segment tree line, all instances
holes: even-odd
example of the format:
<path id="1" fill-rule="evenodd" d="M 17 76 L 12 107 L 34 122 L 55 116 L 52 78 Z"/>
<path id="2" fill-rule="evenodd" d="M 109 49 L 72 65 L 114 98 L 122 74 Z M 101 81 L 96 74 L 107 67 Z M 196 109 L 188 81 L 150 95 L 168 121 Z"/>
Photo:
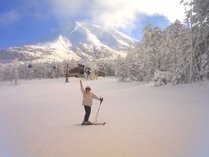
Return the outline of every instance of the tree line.
<path id="1" fill-rule="evenodd" d="M 208 80 L 209 78 L 209 8 L 209 0 L 202 0 L 184 1 L 184 0 L 180 2 L 185 6 L 186 19 L 185 17 L 185 23 L 182 24 L 179 20 L 177 20 L 167 28 L 162 31 L 159 27 L 155 27 L 148 23 L 144 30 L 142 39 L 136 47 L 130 50 L 126 58 L 121 60 L 118 60 L 116 68 L 116 76 L 122 81 L 154 81 L 158 85 L 166 84 L 170 82 L 174 84 L 185 83 L 190 83 L 202 80 Z"/>

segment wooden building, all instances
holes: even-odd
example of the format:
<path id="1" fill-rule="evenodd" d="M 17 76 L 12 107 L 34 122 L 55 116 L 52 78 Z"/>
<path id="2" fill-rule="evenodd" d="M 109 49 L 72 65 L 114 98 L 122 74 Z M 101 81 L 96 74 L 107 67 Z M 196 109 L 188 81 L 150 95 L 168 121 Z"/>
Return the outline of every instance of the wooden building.
<path id="1" fill-rule="evenodd" d="M 84 77 L 84 68 L 85 66 L 81 64 L 78 64 L 78 67 L 76 67 L 68 71 L 68 76 L 71 77 Z"/>
<path id="2" fill-rule="evenodd" d="M 68 71 L 68 76 L 71 77 L 80 77 L 88 79 L 95 79 L 100 76 L 105 77 L 105 72 L 101 71 L 102 70 L 92 69 L 84 65 L 80 64 L 78 64 L 78 66 Z"/>

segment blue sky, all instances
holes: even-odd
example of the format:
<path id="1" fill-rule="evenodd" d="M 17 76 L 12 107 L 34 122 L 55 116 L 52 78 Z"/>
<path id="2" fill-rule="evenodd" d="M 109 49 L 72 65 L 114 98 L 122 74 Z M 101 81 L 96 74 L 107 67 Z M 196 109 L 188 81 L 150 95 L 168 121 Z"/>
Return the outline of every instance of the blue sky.
<path id="1" fill-rule="evenodd" d="M 131 36 L 139 40 L 142 36 L 143 27 L 148 23 L 152 23 L 154 26 L 158 26 L 163 29 L 167 27 L 171 23 L 178 19 L 182 20 L 184 16 L 182 9 L 179 4 L 178 0 L 171 0 L 168 5 L 166 0 L 146 0 L 146 3 L 142 0 L 114 0 L 116 1 L 108 0 L 105 1 L 101 0 L 27 0 L 9 0 L 5 1 L 0 1 L 0 48 L 2 48 L 34 43 L 41 41 L 51 33 L 73 21 L 78 21 L 92 23 L 118 29 Z"/>

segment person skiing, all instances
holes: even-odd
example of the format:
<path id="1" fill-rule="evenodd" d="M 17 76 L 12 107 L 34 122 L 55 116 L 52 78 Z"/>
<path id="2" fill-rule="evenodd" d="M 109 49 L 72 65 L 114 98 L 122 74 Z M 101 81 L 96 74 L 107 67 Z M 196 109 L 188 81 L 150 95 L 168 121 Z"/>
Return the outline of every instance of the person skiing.
<path id="1" fill-rule="evenodd" d="M 93 99 L 101 100 L 99 101 L 102 102 L 103 100 L 103 99 L 101 96 L 100 98 L 93 93 L 91 92 L 91 88 L 88 86 L 85 87 L 85 91 L 84 89 L 82 81 L 80 79 L 80 85 L 81 91 L 83 95 L 83 99 L 82 104 L 84 106 L 85 112 L 84 120 L 82 124 L 83 125 L 90 125 L 92 124 L 89 120 L 90 115 L 91 111 L 91 107 L 93 103 Z"/>

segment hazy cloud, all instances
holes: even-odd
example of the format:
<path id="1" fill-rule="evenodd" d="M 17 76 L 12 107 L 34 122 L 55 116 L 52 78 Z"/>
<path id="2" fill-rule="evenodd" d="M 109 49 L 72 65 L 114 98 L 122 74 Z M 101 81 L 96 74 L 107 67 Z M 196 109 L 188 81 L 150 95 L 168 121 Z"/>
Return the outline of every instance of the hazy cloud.
<path id="1" fill-rule="evenodd" d="M 169 21 L 173 22 L 177 19 L 183 21 L 184 15 L 183 7 L 179 4 L 179 0 L 169 0 L 171 1 L 163 0 L 104 0 L 106 1 L 100 0 L 77 0 L 73 1 L 69 0 L 43 0 L 49 4 L 54 14 L 60 18 L 70 18 L 78 16 L 83 16 L 87 17 L 92 20 L 92 22 L 103 25 L 117 27 L 122 27 L 120 28 L 126 27 L 131 24 L 135 21 L 139 14 L 146 15 L 153 15 L 158 14 L 166 17 Z"/>
<path id="2" fill-rule="evenodd" d="M 96 0 L 97 2 L 96 6 L 100 6 L 97 8 L 103 8 L 103 10 L 98 10 L 93 14 L 97 16 L 94 16 L 93 18 L 95 22 L 98 22 L 103 24 L 112 26 L 117 27 L 124 27 L 132 23 L 138 18 L 140 14 L 145 15 L 154 15 L 156 14 L 164 16 L 171 22 L 175 21 L 177 18 L 181 20 L 182 21 L 184 17 L 183 7 L 179 5 L 179 4 L 178 0 L 172 0 L 168 1 L 164 0 L 113 0 L 115 1 L 110 0 L 100 1 L 101 0 Z"/>
<path id="3" fill-rule="evenodd" d="M 13 10 L 10 10 L 10 11 L 3 13 L 0 14 L 0 25 L 7 25 L 12 24 L 20 19 L 21 16 L 20 15 L 17 11 Z"/>
<path id="4" fill-rule="evenodd" d="M 94 4 L 93 0 L 43 0 L 46 4 L 47 2 L 52 11 L 55 15 L 62 19 L 63 18 L 73 18 L 79 16 L 85 15 L 88 16 L 90 15 L 90 11 L 92 7 L 91 4 L 94 5 Z"/>
<path id="5" fill-rule="evenodd" d="M 163 0 L 22 0 L 24 6 L 21 8 L 25 8 L 19 12 L 24 16 L 28 16 L 38 18 L 50 17 L 51 15 L 56 17 L 61 22 L 73 19 L 83 20 L 85 21 L 86 19 L 90 22 L 97 24 L 119 28 L 123 28 L 126 29 L 127 27 L 130 29 L 136 20 L 140 22 L 140 15 L 146 15 L 150 16 L 158 14 L 164 16 L 171 22 L 175 21 L 177 19 L 183 21 L 184 16 L 184 12 L 183 7 L 179 3 L 180 0 L 169 0 L 171 1 Z M 17 20 L 21 17 L 16 11 L 12 10 L 0 15 L 0 24 L 8 24 Z"/>

